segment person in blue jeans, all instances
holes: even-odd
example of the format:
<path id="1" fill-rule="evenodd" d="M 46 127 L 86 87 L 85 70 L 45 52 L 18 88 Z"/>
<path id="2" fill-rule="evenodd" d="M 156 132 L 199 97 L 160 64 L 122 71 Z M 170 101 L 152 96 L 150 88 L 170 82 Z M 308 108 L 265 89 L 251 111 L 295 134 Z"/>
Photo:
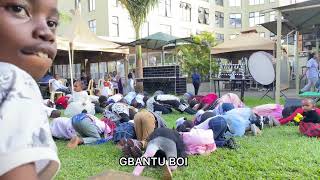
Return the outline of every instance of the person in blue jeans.
<path id="1" fill-rule="evenodd" d="M 201 77 L 197 70 L 197 69 L 193 72 L 192 77 L 192 81 L 195 91 L 195 95 L 198 95 L 198 91 L 200 86 L 201 81 Z"/>

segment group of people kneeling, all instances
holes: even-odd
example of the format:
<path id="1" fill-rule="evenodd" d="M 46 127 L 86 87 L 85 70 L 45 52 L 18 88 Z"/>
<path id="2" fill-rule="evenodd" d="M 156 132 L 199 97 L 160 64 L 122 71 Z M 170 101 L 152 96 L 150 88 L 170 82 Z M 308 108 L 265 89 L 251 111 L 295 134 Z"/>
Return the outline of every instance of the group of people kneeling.
<path id="1" fill-rule="evenodd" d="M 143 157 L 163 157 L 167 158 L 172 157 L 177 158 L 195 154 L 208 154 L 216 150 L 216 148 L 227 148 L 234 149 L 238 147 L 237 143 L 233 137 L 238 136 L 242 136 L 248 133 L 255 135 L 259 135 L 265 126 L 276 126 L 287 123 L 293 120 L 297 113 L 301 113 L 304 118 L 300 123 L 300 131 L 308 136 L 313 130 L 307 130 L 311 123 L 319 123 L 320 119 L 315 108 L 314 102 L 310 99 L 304 99 L 302 108 L 297 108 L 290 117 L 281 118 L 272 112 L 281 112 L 284 108 L 270 108 L 270 104 L 252 108 L 246 107 L 237 95 L 230 93 L 225 95 L 218 99 L 215 94 L 210 94 L 206 96 L 194 96 L 188 92 L 180 99 L 175 96 L 157 92 L 149 98 L 144 94 L 130 92 L 124 97 L 117 95 L 107 97 L 101 96 L 95 104 L 96 108 L 99 107 L 104 116 L 101 120 L 84 109 L 79 113 L 75 114 L 70 118 L 62 117 L 54 118 L 50 125 L 53 137 L 61 139 L 69 139 L 68 148 L 75 148 L 79 145 L 84 144 L 99 144 L 112 141 L 120 148 L 124 156 L 136 158 Z M 192 120 L 182 117 L 177 119 L 175 128 L 169 128 L 166 121 L 161 114 L 171 113 L 173 108 L 181 112 L 186 112 L 195 116 Z M 165 174 L 170 178 L 172 170 L 176 170 L 177 166 L 171 166 L 167 164 L 164 169 Z M 132 174 L 139 175 L 142 173 L 144 166 L 138 164 Z M 317 126 L 319 132 L 318 136 L 320 136 L 320 126 Z"/>

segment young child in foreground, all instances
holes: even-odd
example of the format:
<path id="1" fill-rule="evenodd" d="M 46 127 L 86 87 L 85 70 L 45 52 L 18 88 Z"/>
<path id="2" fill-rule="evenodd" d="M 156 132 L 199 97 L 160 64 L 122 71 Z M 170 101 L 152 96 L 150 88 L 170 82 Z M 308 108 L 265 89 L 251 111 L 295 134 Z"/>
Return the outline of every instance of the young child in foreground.
<path id="1" fill-rule="evenodd" d="M 313 99 L 305 99 L 303 100 L 302 101 L 302 105 L 303 113 L 300 115 L 304 116 L 302 118 L 302 120 L 299 125 L 299 131 L 303 134 L 310 137 L 320 137 L 320 115 L 316 112 L 315 107 L 316 109 L 316 105 Z"/>
<path id="2" fill-rule="evenodd" d="M 30 180 L 39 179 L 52 179 L 58 171 L 60 164 L 56 150 L 56 146 L 53 140 L 50 132 L 48 118 L 44 108 L 43 101 L 39 88 L 36 82 L 43 77 L 50 67 L 57 52 L 55 34 L 59 19 L 56 0 L 0 0 L 0 43 L 0 84 L 0 134 L 1 138 L 0 143 L 0 179 Z"/>

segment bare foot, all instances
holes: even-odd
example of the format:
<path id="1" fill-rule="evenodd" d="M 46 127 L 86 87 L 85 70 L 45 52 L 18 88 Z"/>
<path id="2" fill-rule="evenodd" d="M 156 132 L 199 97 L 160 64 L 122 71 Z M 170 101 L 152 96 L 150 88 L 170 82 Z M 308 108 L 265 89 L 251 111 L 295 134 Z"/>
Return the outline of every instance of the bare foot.
<path id="1" fill-rule="evenodd" d="M 81 142 L 81 139 L 78 137 L 76 136 L 72 138 L 67 145 L 68 148 L 73 149 L 77 147 Z"/>
<path id="2" fill-rule="evenodd" d="M 162 180 L 172 180 L 172 173 L 167 163 L 164 167 L 163 165 L 163 175 Z"/>

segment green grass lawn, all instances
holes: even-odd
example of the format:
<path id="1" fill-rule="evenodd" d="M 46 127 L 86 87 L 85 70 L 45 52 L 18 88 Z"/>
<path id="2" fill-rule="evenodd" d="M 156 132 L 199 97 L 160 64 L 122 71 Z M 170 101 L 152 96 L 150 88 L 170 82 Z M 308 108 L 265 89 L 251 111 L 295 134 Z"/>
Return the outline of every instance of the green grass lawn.
<path id="1" fill-rule="evenodd" d="M 299 134 L 297 126 L 284 126 L 268 129 L 264 129 L 263 134 L 257 137 L 247 136 L 235 139 L 240 146 L 238 150 L 219 149 L 207 156 L 189 156 L 187 167 L 180 168 L 172 174 L 174 179 L 190 179 L 194 180 L 201 179 L 295 179 L 319 179 L 320 175 L 320 142 L 315 138 L 308 138 Z M 81 146 L 74 150 L 70 150 L 66 148 L 67 141 L 56 141 L 59 151 L 59 155 L 62 165 L 59 173 L 56 179 L 85 179 L 90 176 L 100 173 L 108 169 L 130 172 L 132 172 L 133 167 L 121 167 L 118 161 L 122 154 L 112 143 L 93 146 Z M 143 175 L 157 179 L 161 179 L 161 168 L 145 168 Z M 177 118 L 183 116 L 187 117 L 191 119 L 190 115 L 176 113 L 163 116 L 168 123 L 169 127 L 173 127 Z M 252 107 L 259 104 L 272 103 L 270 100 L 258 100 L 254 98 L 246 98 L 245 103 Z"/>

